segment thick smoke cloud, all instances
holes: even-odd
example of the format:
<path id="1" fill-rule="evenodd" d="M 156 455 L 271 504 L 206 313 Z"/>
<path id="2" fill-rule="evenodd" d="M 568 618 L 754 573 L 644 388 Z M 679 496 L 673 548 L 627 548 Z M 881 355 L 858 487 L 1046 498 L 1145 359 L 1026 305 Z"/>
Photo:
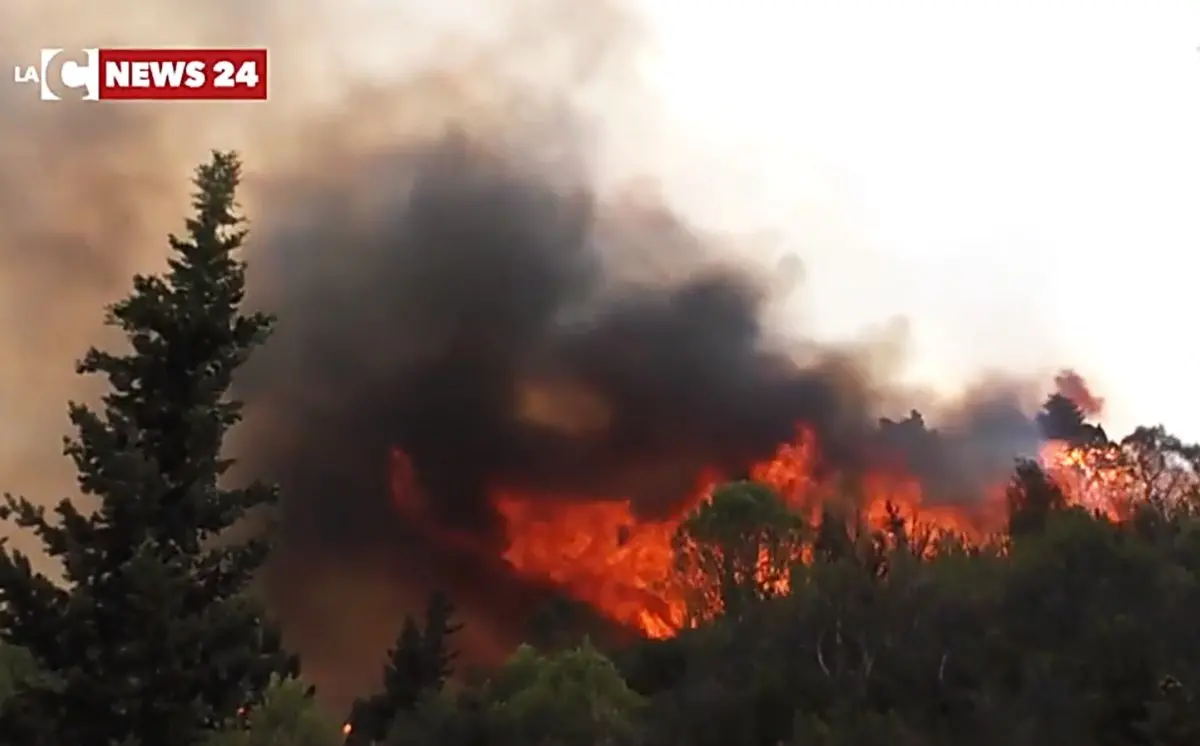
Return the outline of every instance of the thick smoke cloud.
<path id="1" fill-rule="evenodd" d="M 107 3 L 104 8 L 58 0 L 33 11 L 0 9 L 0 42 L 27 61 L 38 47 L 104 43 L 270 45 L 273 101 L 261 107 L 37 105 L 29 90 L 0 86 L 0 312 L 8 361 L 0 373 L 0 470 L 7 486 L 51 499 L 71 491 L 71 474 L 58 452 L 65 400 L 95 394 L 71 374 L 71 363 L 89 344 L 104 343 L 101 306 L 126 292 L 130 273 L 161 268 L 165 232 L 178 229 L 186 194 L 183 177 L 210 147 L 241 147 L 248 160 L 247 208 L 255 230 L 250 253 L 253 302 L 280 314 L 279 332 L 239 383 L 250 417 L 234 445 L 246 471 L 281 481 L 285 496 L 281 543 L 266 588 L 312 675 L 337 699 L 371 684 L 398 617 L 434 585 L 450 589 L 469 618 L 467 646 L 477 660 L 494 656 L 519 631 L 521 613 L 548 593 L 512 580 L 500 562 L 444 542 L 447 533 L 495 547 L 500 529 L 484 493 L 490 485 L 529 489 L 549 500 L 581 496 L 628 498 L 648 517 L 671 512 L 703 465 L 738 470 L 790 436 L 797 420 L 818 432 L 829 469 L 852 469 L 883 456 L 902 459 L 948 498 L 965 494 L 1037 444 L 1021 387 L 987 384 L 954 407 L 921 407 L 943 427 L 936 444 L 918 427 L 878 428 L 874 417 L 902 397 L 875 369 L 888 344 L 833 349 L 764 326 L 773 291 L 790 288 L 730 261 L 729 240 L 704 234 L 648 189 L 614 190 L 606 184 L 594 124 L 598 110 L 618 111 L 635 131 L 639 101 L 629 91 L 630 69 L 644 43 L 628 15 L 609 5 L 527 0 L 465 8 L 487 28 L 464 30 L 435 13 L 311 2 L 259 6 Z M 420 520 L 393 507 L 389 481 L 397 447 L 406 452 L 429 512 Z M 352 52 L 382 28 L 388 66 L 368 65 Z"/>
<path id="2" fill-rule="evenodd" d="M 286 542 L 273 576 L 274 597 L 296 617 L 310 621 L 307 568 L 329 562 L 396 567 L 398 586 L 447 586 L 498 634 L 513 635 L 540 593 L 516 582 L 498 561 L 502 531 L 487 495 L 489 486 L 529 489 L 546 499 L 631 498 L 642 514 L 660 518 L 676 509 L 706 465 L 738 470 L 790 437 L 799 419 L 818 427 L 829 446 L 862 444 L 869 399 L 865 383 L 853 375 L 852 358 L 821 351 L 802 369 L 758 321 L 766 295 L 752 276 L 714 261 L 720 249 L 662 206 L 597 195 L 575 129 L 567 127 L 535 147 L 519 132 L 474 129 L 380 150 L 352 168 L 358 177 L 349 183 L 263 185 L 265 213 L 286 217 L 261 230 L 253 256 L 260 278 L 260 302 L 281 314 L 277 338 L 252 364 L 241 390 L 251 404 L 253 465 L 284 484 Z M 393 448 L 408 454 L 429 515 L 395 509 L 388 483 Z M 338 638 L 345 625 L 334 619 L 328 626 L 300 624 L 316 638 Z M 560 156 L 548 164 L 540 157 L 548 143 Z M 467 548 L 445 540 L 446 535 L 468 536 Z M 656 251 L 652 262 L 634 261 L 645 251 Z"/>
<path id="3" fill-rule="evenodd" d="M 246 208 L 264 237 L 253 249 L 251 282 L 263 303 L 271 300 L 265 288 L 285 282 L 294 263 L 301 275 L 337 248 L 321 247 L 321 256 L 295 256 L 268 226 L 288 226 L 310 208 L 304 189 L 328 192 L 369 179 L 376 152 L 419 151 L 421 142 L 456 118 L 480 123 L 522 115 L 514 108 L 526 101 L 548 125 L 560 98 L 613 67 L 605 61 L 628 42 L 626 16 L 606 4 L 593 4 L 585 14 L 536 0 L 483 4 L 384 5 L 368 2 L 209 3 L 108 3 L 102 8 L 73 0 L 56 0 L 36 6 L 0 7 L 0 40 L 6 69 L 37 59 L 37 48 L 108 45 L 267 45 L 272 52 L 271 102 L 263 105 L 52 105 L 37 103 L 35 90 L 0 85 L 0 322 L 4 329 L 5 364 L 0 370 L 0 468 L 6 488 L 51 502 L 75 491 L 69 465 L 59 452 L 67 399 L 93 399 L 98 387 L 73 375 L 73 361 L 90 345 L 116 341 L 101 325 L 103 306 L 127 292 L 130 274 L 162 268 L 166 232 L 179 229 L 187 197 L 186 175 L 211 147 L 240 148 L 247 159 Z M 399 564 L 383 537 L 353 555 L 319 551 L 321 532 L 295 531 L 281 551 L 271 593 L 312 674 L 334 698 L 370 683 L 400 614 L 421 604 L 423 571 Z M 249 403 L 260 414 L 234 445 L 248 471 L 267 464 L 268 451 L 253 440 L 284 421 L 265 401 Z M 341 452 L 331 443 L 320 456 L 340 475 L 362 458 L 362 480 L 376 479 L 382 468 L 374 453 L 352 454 L 350 438 Z M 486 615 L 466 631 L 469 656 L 486 657 L 499 651 Z M 481 583 L 477 566 L 457 567 L 449 560 L 437 570 L 459 590 Z M 483 592 L 462 602 L 466 614 L 478 616 L 493 603 Z M 351 495 L 363 482 L 334 480 L 330 494 Z M 414 544 L 406 556 L 437 566 Z M 37 552 L 29 537 L 16 535 L 15 545 Z M 347 524 L 362 511 L 345 510 Z"/>
<path id="4" fill-rule="evenodd" d="M 253 250 L 261 302 L 282 316 L 277 338 L 253 363 L 241 390 L 253 406 L 252 464 L 285 485 L 287 538 L 273 589 L 285 608 L 304 608 L 307 566 L 336 562 L 397 567 L 399 586 L 448 586 L 499 634 L 513 634 L 540 593 L 513 579 L 499 560 L 504 531 L 488 494 L 494 488 L 519 489 L 542 500 L 628 499 L 645 518 L 675 514 L 704 466 L 736 474 L 792 436 L 797 422 L 812 429 L 821 445 L 822 469 L 851 472 L 888 463 L 921 476 L 934 500 L 970 500 L 1005 476 L 1017 455 L 1033 455 L 1039 439 L 1022 386 L 985 384 L 955 406 L 931 408 L 942 428 L 934 435 L 917 420 L 881 426 L 875 416 L 902 392 L 872 373 L 872 345 L 841 348 L 777 335 L 763 324 L 769 285 L 748 268 L 728 263 L 729 249 L 662 204 L 598 191 L 578 129 L 569 117 L 531 135 L 523 124 L 467 123 L 447 134 L 436 130 L 342 165 L 352 180 L 294 179 L 262 184 L 264 214 L 274 216 Z M 390 490 L 399 448 L 418 495 Z M 325 639 L 342 626 L 333 621 L 319 633 Z"/>
<path id="5" fill-rule="evenodd" d="M 632 498 L 645 516 L 671 514 L 705 465 L 736 469 L 768 454 L 802 421 L 815 428 L 832 455 L 855 444 L 864 435 L 869 393 L 848 362 L 827 354 L 802 368 L 769 339 L 760 321 L 764 292 L 747 274 L 695 259 L 714 252 L 674 214 L 599 201 L 587 183 L 559 185 L 516 146 L 502 151 L 463 135 L 432 141 L 426 149 L 378 157 L 379 178 L 359 186 L 381 198 L 375 214 L 347 214 L 325 194 L 309 195 L 312 221 L 278 238 L 281 248 L 266 255 L 288 265 L 268 269 L 269 304 L 283 315 L 282 342 L 260 357 L 250 382 L 251 400 L 276 400 L 270 411 L 302 417 L 287 428 L 316 440 L 308 465 L 329 447 L 376 455 L 375 470 L 391 445 L 404 449 L 441 520 L 486 531 L 494 518 L 485 492 L 490 485 L 532 489 L 548 496 Z M 619 243 L 634 235 L 677 275 L 614 282 L 606 266 L 636 249 Z M 347 269 L 330 272 L 326 263 L 304 261 L 334 248 Z M 309 420 L 304 402 L 316 391 L 332 405 Z M 294 441 L 288 440 L 284 460 L 293 460 Z"/>

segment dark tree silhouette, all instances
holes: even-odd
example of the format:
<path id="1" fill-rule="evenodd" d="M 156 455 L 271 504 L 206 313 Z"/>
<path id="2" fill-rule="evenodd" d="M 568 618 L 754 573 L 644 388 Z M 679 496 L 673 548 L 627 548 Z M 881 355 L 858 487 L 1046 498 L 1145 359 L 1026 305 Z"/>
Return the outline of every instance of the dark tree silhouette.
<path id="1" fill-rule="evenodd" d="M 1049 396 L 1037 416 L 1036 421 L 1043 435 L 1046 439 L 1073 441 L 1085 432 L 1086 416 L 1080 407 L 1067 397 L 1057 393 Z"/>
<path id="2" fill-rule="evenodd" d="M 136 276 L 132 294 L 109 309 L 108 323 L 124 331 L 131 351 L 122 355 L 90 349 L 77 368 L 81 374 L 103 374 L 110 386 L 99 411 L 74 403 L 69 414 L 78 434 L 64 449 L 78 468 L 81 492 L 98 499 L 98 509 L 88 516 L 64 499 L 51 514 L 26 499 L 8 496 L 0 514 L 38 535 L 47 554 L 63 563 L 65 584 L 33 570 L 27 557 L 12 549 L 0 549 L 0 640 L 25 648 L 47 677 L 35 677 L 19 685 L 0 730 L 42 744 L 195 744 L 205 737 L 205 730 L 254 702 L 273 674 L 293 671 L 293 662 L 281 652 L 278 636 L 244 594 L 248 583 L 265 558 L 268 545 L 259 537 L 244 542 L 214 541 L 251 510 L 275 503 L 275 489 L 258 483 L 243 489 L 221 489 L 217 482 L 233 463 L 221 455 L 224 434 L 240 420 L 240 405 L 227 397 L 233 375 L 271 330 L 269 316 L 241 313 L 245 265 L 235 257 L 246 235 L 234 203 L 241 165 L 233 153 L 217 153 L 195 173 L 194 215 L 183 238 L 170 237 L 169 270 L 162 276 Z"/>
<path id="3" fill-rule="evenodd" d="M 1051 440 L 1061 440 L 1077 445 L 1102 444 L 1109 441 L 1102 427 L 1086 423 L 1087 415 L 1082 408 L 1069 398 L 1057 393 L 1049 396 L 1036 418 L 1036 422 L 1044 438 Z"/>
<path id="4" fill-rule="evenodd" d="M 367 744 L 384 740 L 397 717 L 402 713 L 411 712 L 426 693 L 440 691 L 453 672 L 453 663 L 458 653 L 452 646 L 452 639 L 463 626 L 454 620 L 455 609 L 447 597 L 436 591 L 428 600 L 423 631 L 411 615 L 406 616 L 394 647 L 390 650 L 384 667 L 382 691 L 355 702 L 350 718 L 351 732 L 348 742 L 354 744 Z"/>
<path id="5" fill-rule="evenodd" d="M 452 647 L 452 639 L 463 627 L 462 623 L 455 620 L 456 610 L 449 598 L 440 592 L 435 592 L 431 595 L 426 611 L 423 643 L 429 667 L 431 686 L 437 690 L 441 689 L 454 672 L 454 663 L 458 656 L 458 651 Z"/>
<path id="6" fill-rule="evenodd" d="M 1049 517 L 1053 512 L 1064 509 L 1067 505 L 1066 497 L 1062 490 L 1050 479 L 1035 461 L 1023 460 L 1017 463 L 1015 473 L 1006 491 L 1009 515 L 1009 535 L 1016 537 L 1026 534 L 1036 533 L 1043 529 Z"/>
<path id="7" fill-rule="evenodd" d="M 853 560 L 856 556 L 855 542 L 849 531 L 848 519 L 842 511 L 829 504 L 823 505 L 813 544 L 815 556 L 827 561 Z"/>

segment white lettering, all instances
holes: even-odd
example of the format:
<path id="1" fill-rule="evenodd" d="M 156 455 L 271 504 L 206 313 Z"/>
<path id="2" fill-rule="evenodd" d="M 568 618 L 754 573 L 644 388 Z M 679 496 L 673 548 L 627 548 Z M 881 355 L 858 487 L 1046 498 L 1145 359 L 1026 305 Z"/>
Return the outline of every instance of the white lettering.
<path id="1" fill-rule="evenodd" d="M 151 67 L 150 63 L 143 61 L 132 62 L 132 75 L 131 86 L 138 88 L 148 88 L 151 84 L 150 75 Z"/>
<path id="2" fill-rule="evenodd" d="M 205 74 L 205 63 L 194 60 L 187 63 L 186 67 L 187 75 L 187 79 L 185 85 L 191 88 L 196 88 L 204 86 L 206 81 Z"/>
<path id="3" fill-rule="evenodd" d="M 217 75 L 214 81 L 214 87 L 222 88 L 233 87 L 234 83 L 234 68 L 232 63 L 227 60 L 220 60 L 214 64 L 213 68 Z"/>
<path id="4" fill-rule="evenodd" d="M 130 66 L 128 62 L 121 62 L 105 61 L 105 86 L 109 88 L 130 87 Z"/>
<path id="5" fill-rule="evenodd" d="M 221 60 L 213 64 L 213 70 L 216 74 L 213 83 L 214 87 L 223 88 L 230 88 L 241 85 L 252 89 L 258 85 L 259 79 L 257 72 L 257 64 L 253 61 L 245 61 L 235 69 L 234 64 L 228 60 Z"/>
<path id="6" fill-rule="evenodd" d="M 236 82 L 247 87 L 252 88 L 257 86 L 260 78 L 257 72 L 257 66 L 255 62 L 251 60 L 243 63 L 239 68 L 235 77 Z"/>
<path id="7" fill-rule="evenodd" d="M 19 83 L 36 83 L 40 82 L 38 71 L 36 67 L 32 66 L 27 66 L 24 70 L 19 66 L 15 66 L 14 71 L 14 82 Z"/>
<path id="8" fill-rule="evenodd" d="M 187 65 L 183 62 L 149 62 L 152 79 L 155 87 L 179 87 L 183 81 Z"/>
<path id="9" fill-rule="evenodd" d="M 205 63 L 198 60 L 190 61 L 134 61 L 106 62 L 105 79 L 107 87 L 160 88 L 174 88 L 184 86 L 191 88 L 203 87 L 206 82 Z"/>

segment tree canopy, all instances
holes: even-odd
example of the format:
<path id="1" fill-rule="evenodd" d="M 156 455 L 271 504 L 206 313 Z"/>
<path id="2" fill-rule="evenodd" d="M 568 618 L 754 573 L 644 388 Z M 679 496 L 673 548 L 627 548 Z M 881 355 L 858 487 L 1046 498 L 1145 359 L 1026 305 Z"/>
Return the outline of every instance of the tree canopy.
<path id="1" fill-rule="evenodd" d="M 254 510 L 275 503 L 275 489 L 259 483 L 233 490 L 217 484 L 233 463 L 221 453 L 226 432 L 240 420 L 241 405 L 228 397 L 233 375 L 271 330 L 270 317 L 240 312 L 245 290 L 244 266 L 236 256 L 246 236 L 235 200 L 241 166 L 234 154 L 217 153 L 196 171 L 192 214 L 184 237 L 170 237 L 169 271 L 160 276 L 136 276 L 130 296 L 109 308 L 108 323 L 123 331 L 129 349 L 120 353 L 90 349 L 78 365 L 79 374 L 104 376 L 109 387 L 98 410 L 78 403 L 69 407 L 77 434 L 64 449 L 77 468 L 80 491 L 98 504 L 90 514 L 68 499 L 49 512 L 27 499 L 7 496 L 0 516 L 37 535 L 47 556 L 62 563 L 63 583 L 33 568 L 28 557 L 10 548 L 0 549 L 0 640 L 26 651 L 40 669 L 53 672 L 52 680 L 26 679 L 18 684 L 0 728 L 40 743 L 139 744 L 199 744 L 206 728 L 234 717 L 240 708 L 253 704 L 272 676 L 292 670 L 275 631 L 246 592 L 252 576 L 266 558 L 267 544 L 260 536 L 234 542 L 224 533 Z"/>

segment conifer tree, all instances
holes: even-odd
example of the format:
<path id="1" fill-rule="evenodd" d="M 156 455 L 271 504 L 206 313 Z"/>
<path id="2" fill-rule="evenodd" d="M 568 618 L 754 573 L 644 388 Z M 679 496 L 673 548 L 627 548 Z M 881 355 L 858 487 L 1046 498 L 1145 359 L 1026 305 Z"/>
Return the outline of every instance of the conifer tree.
<path id="1" fill-rule="evenodd" d="M 448 597 L 440 592 L 436 592 L 431 595 L 426 611 L 423 643 L 429 671 L 427 686 L 439 691 L 453 674 L 455 661 L 458 656 L 458 651 L 452 647 L 452 639 L 463 627 L 463 623 L 455 621 L 456 609 Z"/>
<path id="2" fill-rule="evenodd" d="M 1086 415 L 1078 405 L 1068 397 L 1057 393 L 1049 396 L 1036 417 L 1036 422 L 1044 438 L 1072 442 L 1076 442 L 1088 435 L 1089 431 L 1086 421 Z"/>
<path id="3" fill-rule="evenodd" d="M 427 693 L 440 691 L 453 672 L 453 663 L 458 654 L 451 646 L 451 639 L 463 626 L 454 620 L 455 609 L 447 597 L 436 591 L 430 598 L 426 608 L 424 631 L 412 616 L 406 616 L 394 648 L 389 651 L 383 674 L 383 690 L 355 703 L 351 717 L 353 743 L 370 743 L 384 741 L 392 725 L 399 714 L 412 711 Z"/>
<path id="4" fill-rule="evenodd" d="M 80 490 L 99 504 L 89 515 L 65 499 L 50 513 L 26 499 L 6 496 L 0 515 L 39 537 L 46 553 L 63 564 L 63 583 L 33 570 L 27 555 L 0 546 L 0 641 L 25 648 L 48 677 L 20 687 L 0 732 L 18 743 L 167 746 L 189 746 L 204 739 L 206 730 L 233 717 L 240 708 L 254 703 L 273 675 L 294 673 L 295 661 L 282 652 L 278 635 L 247 596 L 247 585 L 266 557 L 267 545 L 261 537 L 235 543 L 223 534 L 252 510 L 275 503 L 275 488 L 257 483 L 240 490 L 217 486 L 233 462 L 221 456 L 224 436 L 240 419 L 240 404 L 228 398 L 233 374 L 268 336 L 273 319 L 263 314 L 242 314 L 246 267 L 237 254 L 247 236 L 234 199 L 242 169 L 235 153 L 215 153 L 195 174 L 194 212 L 184 237 L 170 236 L 171 255 L 164 275 L 134 277 L 132 294 L 109 308 L 107 323 L 123 331 L 130 349 L 120 354 L 90 349 L 77 367 L 79 373 L 105 376 L 109 387 L 98 409 L 72 403 L 69 416 L 78 434 L 66 442 L 65 452 L 77 467 Z"/>

